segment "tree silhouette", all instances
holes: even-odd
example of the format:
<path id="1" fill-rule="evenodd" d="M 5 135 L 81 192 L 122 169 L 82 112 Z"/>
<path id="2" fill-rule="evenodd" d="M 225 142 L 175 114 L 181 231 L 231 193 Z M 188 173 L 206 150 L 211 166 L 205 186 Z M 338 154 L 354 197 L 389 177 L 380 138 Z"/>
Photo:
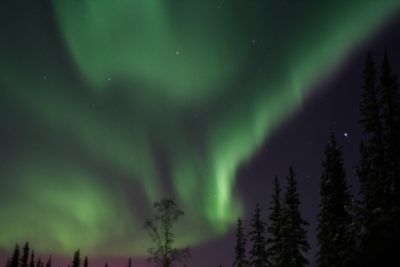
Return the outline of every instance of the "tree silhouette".
<path id="1" fill-rule="evenodd" d="M 300 202 L 299 199 L 299 195 L 297 191 L 297 183 L 295 179 L 295 175 L 291 166 L 289 169 L 289 174 L 287 177 L 287 184 L 284 199 L 284 203 L 282 213 L 282 223 L 281 227 L 282 243 L 282 250 L 279 261 L 280 266 L 291 267 L 302 267 L 308 265 L 308 261 L 304 254 L 307 253 L 310 247 L 307 241 L 307 231 L 303 228 L 309 224 L 301 217 L 299 209 Z"/>
<path id="2" fill-rule="evenodd" d="M 81 264 L 80 259 L 80 252 L 78 249 L 74 254 L 73 262 L 72 263 L 72 267 L 80 267 Z"/>
<path id="3" fill-rule="evenodd" d="M 387 172 L 389 189 L 387 193 L 392 196 L 391 203 L 396 213 L 400 212 L 398 209 L 400 202 L 400 105 L 397 78 L 392 72 L 391 66 L 389 60 L 387 51 L 385 51 L 384 57 L 381 70 L 380 84 L 382 96 L 382 121 L 384 129 L 383 135 L 387 156 L 386 158 L 387 162 Z"/>
<path id="4" fill-rule="evenodd" d="M 282 209 L 281 204 L 282 200 L 281 197 L 281 189 L 279 181 L 276 175 L 273 182 L 273 190 L 271 198 L 270 205 L 269 225 L 268 230 L 269 236 L 266 241 L 267 245 L 267 253 L 270 259 L 271 265 L 275 267 L 279 266 L 279 259 L 281 254 L 282 240 L 281 234 L 282 214 Z"/>
<path id="5" fill-rule="evenodd" d="M 88 258 L 86 255 L 84 259 L 83 267 L 88 267 L 89 263 L 88 262 Z"/>
<path id="6" fill-rule="evenodd" d="M 10 263 L 10 267 L 19 267 L 19 263 L 20 251 L 18 243 L 17 245 L 16 243 L 12 258 Z"/>
<path id="7" fill-rule="evenodd" d="M 175 235 L 173 231 L 174 226 L 180 217 L 184 215 L 183 211 L 181 211 L 174 201 L 169 199 L 164 199 L 159 202 L 154 202 L 154 207 L 156 210 L 156 214 L 153 219 L 146 220 L 145 225 L 145 229 L 147 230 L 154 245 L 153 247 L 149 248 L 149 252 L 150 256 L 149 260 L 153 262 L 158 266 L 166 267 L 170 267 L 174 262 L 185 261 L 190 257 L 190 251 L 188 247 L 182 249 L 174 248 L 173 243 L 175 239 Z"/>
<path id="8" fill-rule="evenodd" d="M 46 263 L 46 267 L 51 267 L 52 265 L 52 258 L 50 254 Z"/>
<path id="9" fill-rule="evenodd" d="M 24 267 L 28 267 L 29 254 L 30 250 L 28 242 L 27 241 L 24 247 L 23 246 L 23 251 L 20 264 L 22 264 L 19 266 Z"/>
<path id="10" fill-rule="evenodd" d="M 351 224 L 351 216 L 347 210 L 351 203 L 351 199 L 346 182 L 345 171 L 343 165 L 343 158 L 341 149 L 336 142 L 335 136 L 332 134 L 325 150 L 325 159 L 323 163 L 323 169 L 321 177 L 320 194 L 321 198 L 320 207 L 320 211 L 318 217 L 319 220 L 317 230 L 317 235 L 320 248 L 318 255 L 318 266 L 322 267 L 339 266 L 344 266 L 349 262 L 354 252 L 353 238 L 348 230 Z"/>
<path id="11" fill-rule="evenodd" d="M 30 261 L 30 265 L 28 266 L 32 267 L 35 267 L 35 259 L 34 252 L 32 249 Z"/>
<path id="12" fill-rule="evenodd" d="M 381 114 L 380 88 L 376 84 L 376 72 L 375 65 L 371 51 L 369 51 L 367 56 L 363 73 L 364 79 L 363 86 L 362 99 L 360 105 L 360 113 L 361 117 L 360 122 L 363 128 L 363 134 L 366 139 L 360 145 L 361 162 L 357 172 L 360 179 L 360 186 L 366 210 L 366 221 L 367 227 L 371 228 L 381 216 L 382 212 L 388 210 L 389 198 L 388 191 L 387 170 L 386 166 L 384 142 L 383 137 L 383 130 Z"/>
<path id="13" fill-rule="evenodd" d="M 132 267 L 132 261 L 130 257 L 128 261 L 128 266 L 126 267 Z"/>
<path id="14" fill-rule="evenodd" d="M 249 265 L 247 265 L 246 254 L 246 250 L 245 248 L 246 244 L 246 240 L 244 236 L 242 224 L 242 222 L 240 218 L 238 218 L 237 225 L 236 238 L 235 255 L 235 259 L 233 265 L 233 266 L 238 267 L 244 267 Z"/>
<path id="15" fill-rule="evenodd" d="M 266 225 L 261 219 L 261 210 L 259 204 L 257 203 L 255 210 L 250 222 L 250 231 L 248 235 L 251 243 L 251 248 L 249 252 L 250 255 L 249 260 L 250 266 L 259 267 L 264 267 L 269 265 L 268 259 L 268 255 L 266 249 L 266 242 L 265 233 L 266 235 L 265 226 Z"/>

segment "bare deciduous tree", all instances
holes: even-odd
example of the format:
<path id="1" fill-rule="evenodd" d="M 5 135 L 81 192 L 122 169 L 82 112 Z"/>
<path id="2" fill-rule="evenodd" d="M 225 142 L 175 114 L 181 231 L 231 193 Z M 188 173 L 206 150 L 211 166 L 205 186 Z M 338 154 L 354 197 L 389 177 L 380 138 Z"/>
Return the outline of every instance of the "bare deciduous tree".
<path id="1" fill-rule="evenodd" d="M 153 262 L 158 266 L 163 267 L 168 267 L 172 266 L 174 262 L 186 261 L 190 256 L 190 251 L 188 247 L 182 249 L 174 248 L 173 244 L 175 237 L 173 230 L 173 226 L 184 213 L 176 204 L 173 200 L 167 199 L 162 199 L 161 201 L 153 203 L 156 210 L 156 214 L 153 219 L 146 220 L 145 224 L 145 228 L 148 232 L 154 246 L 148 249 L 150 255 L 149 260 Z"/>

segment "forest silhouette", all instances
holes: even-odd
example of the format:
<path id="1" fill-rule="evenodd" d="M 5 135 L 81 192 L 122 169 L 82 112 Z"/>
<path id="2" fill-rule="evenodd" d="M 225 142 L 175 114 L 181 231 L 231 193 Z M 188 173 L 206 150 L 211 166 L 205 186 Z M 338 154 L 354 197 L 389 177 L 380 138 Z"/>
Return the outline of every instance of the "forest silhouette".
<path id="1" fill-rule="evenodd" d="M 387 51 L 378 68 L 371 52 L 367 52 L 363 70 L 362 93 L 360 105 L 360 124 L 364 133 L 359 147 L 360 159 L 356 172 L 359 182 L 360 192 L 352 194 L 346 179 L 342 148 L 332 133 L 329 138 L 325 150 L 320 179 L 320 209 L 318 214 L 317 237 L 319 246 L 316 261 L 317 267 L 400 266 L 398 254 L 400 247 L 400 101 L 397 75 L 393 73 Z M 307 229 L 308 223 L 302 216 L 300 210 L 301 203 L 297 187 L 297 174 L 293 168 L 289 167 L 285 186 L 281 185 L 277 175 L 273 181 L 273 191 L 270 199 L 268 220 L 263 220 L 260 205 L 256 205 L 254 212 L 249 222 L 249 232 L 245 234 L 242 217 L 237 219 L 236 244 L 232 244 L 235 254 L 232 265 L 236 267 L 252 266 L 257 267 L 301 267 L 309 265 L 307 254 L 310 248 L 307 239 Z M 189 248 L 173 248 L 175 238 L 174 227 L 178 219 L 184 214 L 173 200 L 164 199 L 154 204 L 156 214 L 154 218 L 145 221 L 145 226 L 153 245 L 149 250 L 149 260 L 157 266 L 170 267 L 175 263 L 184 264 L 190 257 Z M 50 255 L 44 263 L 41 258 L 36 259 L 35 254 L 27 242 L 21 250 L 17 243 L 12 255 L 8 260 L 5 267 L 52 267 L 52 259 Z M 76 250 L 69 267 L 89 267 L 89 259 L 85 257 L 82 265 L 80 251 Z M 133 267 L 130 258 L 127 267 Z"/>

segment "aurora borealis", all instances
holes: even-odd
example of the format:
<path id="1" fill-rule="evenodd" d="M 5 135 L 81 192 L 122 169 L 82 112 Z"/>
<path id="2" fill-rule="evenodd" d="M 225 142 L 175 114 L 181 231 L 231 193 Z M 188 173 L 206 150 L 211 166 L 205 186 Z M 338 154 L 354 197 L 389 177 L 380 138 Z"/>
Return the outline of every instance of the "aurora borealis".
<path id="1" fill-rule="evenodd" d="M 0 11 L 0 119 L 1 123 L 0 200 L 0 248 L 9 248 L 16 242 L 31 241 L 38 250 L 69 255 L 78 246 L 89 254 L 114 256 L 145 255 L 149 242 L 143 227 L 144 221 L 151 213 L 152 203 L 164 197 L 174 198 L 186 214 L 178 228 L 178 244 L 195 246 L 224 235 L 246 208 L 235 186 L 237 168 L 257 151 L 264 140 L 300 106 L 316 84 L 330 75 L 353 49 L 394 15 L 400 8 L 399 0 L 375 1 L 340 1 L 214 0 L 192 1 L 166 0 L 59 0 L 38 2 L 25 0 L 2 3 Z"/>

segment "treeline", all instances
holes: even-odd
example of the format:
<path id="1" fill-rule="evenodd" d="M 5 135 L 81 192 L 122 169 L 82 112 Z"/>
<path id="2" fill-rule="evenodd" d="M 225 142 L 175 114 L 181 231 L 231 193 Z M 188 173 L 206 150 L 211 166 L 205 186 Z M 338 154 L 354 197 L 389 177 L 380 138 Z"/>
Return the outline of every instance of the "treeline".
<path id="1" fill-rule="evenodd" d="M 21 251 L 18 243 L 17 245 L 16 243 L 12 257 L 8 259 L 5 267 L 52 267 L 52 259 L 51 255 L 49 255 L 45 264 L 40 257 L 36 260 L 34 250 L 30 248 L 29 244 L 27 241 Z M 83 264 L 81 261 L 80 251 L 78 249 L 74 254 L 71 264 L 68 265 L 68 267 L 89 267 L 89 261 L 87 256 L 84 257 Z M 133 267 L 132 264 L 131 258 L 129 258 L 128 263 L 126 267 Z M 108 263 L 106 261 L 104 267 L 108 267 Z"/>
<path id="2" fill-rule="evenodd" d="M 360 109 L 360 122 L 363 132 L 363 139 L 360 143 L 360 163 L 356 170 L 360 186 L 360 194 L 352 195 L 347 184 L 345 169 L 343 165 L 343 155 L 341 146 L 337 144 L 335 136 L 331 135 L 325 149 L 325 158 L 322 163 L 322 171 L 320 179 L 320 208 L 318 216 L 317 234 L 319 249 L 316 256 L 317 267 L 374 266 L 400 266 L 398 255 L 400 251 L 400 107 L 397 77 L 392 71 L 387 51 L 385 52 L 379 73 L 378 73 L 372 53 L 368 52 L 365 61 Z M 305 228 L 308 224 L 302 217 L 299 210 L 300 203 L 294 171 L 290 166 L 286 181 L 286 189 L 282 195 L 279 179 L 275 177 L 273 184 L 273 191 L 269 206 L 270 212 L 267 225 L 261 218 L 259 204 L 256 205 L 254 213 L 250 220 L 250 232 L 244 235 L 241 218 L 237 225 L 234 267 L 250 266 L 259 267 L 303 267 L 309 264 L 306 255 L 310 247 L 307 241 L 307 232 Z M 246 239 L 251 243 L 246 246 Z M 246 247 L 251 248 L 247 254 Z"/>
<path id="3" fill-rule="evenodd" d="M 317 235 L 319 248 L 316 256 L 317 267 L 400 266 L 400 201 L 400 103 L 397 77 L 392 71 L 387 51 L 384 55 L 379 74 L 371 52 L 368 52 L 363 71 L 363 81 L 360 108 L 360 122 L 363 132 L 363 139 L 360 143 L 360 162 L 356 170 L 361 191 L 355 195 L 350 192 L 343 163 L 343 152 L 333 133 L 327 142 L 320 180 L 320 209 L 318 215 Z M 290 166 L 283 191 L 277 176 L 273 182 L 273 190 L 269 205 L 268 225 L 262 218 L 260 204 L 256 205 L 254 213 L 250 219 L 249 232 L 245 234 L 240 217 L 237 224 L 234 267 L 301 267 L 309 265 L 307 254 L 310 248 L 307 239 L 306 227 L 308 223 L 300 214 L 300 203 L 295 171 Z M 172 227 L 183 213 L 172 200 L 165 199 L 154 204 L 157 214 L 154 220 L 146 220 L 146 226 L 154 246 L 149 250 L 150 257 L 157 266 L 168 267 L 181 258 L 186 259 L 190 254 L 187 249 L 178 249 L 171 247 L 174 240 Z M 36 260 L 27 242 L 21 251 L 17 244 L 12 255 L 5 267 L 53 267 L 50 255 L 45 264 L 40 258 Z M 82 267 L 79 249 L 74 255 L 72 262 L 68 267 Z M 89 267 L 88 258 L 84 257 L 83 267 Z M 127 267 L 133 267 L 130 258 Z"/>
<path id="4" fill-rule="evenodd" d="M 238 267 L 251 266 L 304 266 L 309 263 L 305 255 L 310 248 L 307 239 L 307 233 L 304 227 L 309 224 L 301 216 L 299 208 L 300 204 L 299 195 L 297 188 L 296 175 L 292 167 L 290 167 L 286 180 L 286 185 L 285 192 L 282 192 L 278 177 L 275 177 L 273 184 L 273 191 L 270 203 L 270 212 L 268 225 L 262 220 L 261 211 L 259 204 L 256 205 L 254 213 L 250 219 L 250 232 L 246 235 L 244 234 L 242 222 L 240 218 L 238 219 L 236 236 L 235 257 L 233 265 Z M 250 247 L 249 253 L 246 253 L 246 247 Z M 250 241 L 250 245 L 246 245 L 246 240 Z"/>

